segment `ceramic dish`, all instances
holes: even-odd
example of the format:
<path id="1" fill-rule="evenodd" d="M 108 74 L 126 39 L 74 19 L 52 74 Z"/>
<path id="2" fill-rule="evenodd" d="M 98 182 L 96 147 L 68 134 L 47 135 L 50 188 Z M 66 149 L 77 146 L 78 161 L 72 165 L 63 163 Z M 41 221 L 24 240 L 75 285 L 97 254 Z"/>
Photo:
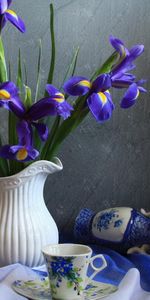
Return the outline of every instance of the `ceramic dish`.
<path id="1" fill-rule="evenodd" d="M 48 277 L 43 277 L 36 280 L 27 280 L 29 281 L 18 280 L 13 282 L 12 287 L 14 291 L 30 299 L 37 300 L 52 300 L 50 293 L 49 286 L 49 282 Z M 117 287 L 113 285 L 99 282 L 93 280 L 92 279 L 84 291 L 84 295 L 83 299 L 86 300 L 94 300 L 99 299 L 112 293 L 116 291 Z"/>

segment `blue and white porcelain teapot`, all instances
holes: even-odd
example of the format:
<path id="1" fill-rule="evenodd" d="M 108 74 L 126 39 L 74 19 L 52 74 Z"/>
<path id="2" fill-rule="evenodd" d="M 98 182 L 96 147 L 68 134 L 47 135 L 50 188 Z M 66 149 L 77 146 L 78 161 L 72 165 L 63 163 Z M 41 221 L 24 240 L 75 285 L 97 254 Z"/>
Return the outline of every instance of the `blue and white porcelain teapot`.
<path id="1" fill-rule="evenodd" d="M 99 244 L 101 245 L 110 247 L 120 252 L 125 253 L 131 248 L 136 247 L 140 247 L 144 244 L 150 244 L 150 213 L 146 213 L 144 209 L 141 209 L 141 212 L 139 212 L 135 209 L 127 207 L 117 207 L 115 208 L 111 208 L 101 211 L 96 214 L 91 210 L 86 208 L 81 210 L 75 221 L 74 233 L 78 241 L 82 242 Z"/>

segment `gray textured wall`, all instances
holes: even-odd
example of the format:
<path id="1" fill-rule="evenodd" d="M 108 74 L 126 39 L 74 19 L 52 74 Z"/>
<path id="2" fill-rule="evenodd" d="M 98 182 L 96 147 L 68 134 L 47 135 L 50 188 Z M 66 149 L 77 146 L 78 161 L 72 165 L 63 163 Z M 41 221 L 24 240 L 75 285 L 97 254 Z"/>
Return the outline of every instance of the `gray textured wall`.
<path id="1" fill-rule="evenodd" d="M 121 110 L 118 105 L 122 92 L 116 90 L 112 95 L 117 107 L 110 121 L 102 125 L 97 124 L 90 114 L 82 125 L 64 143 L 58 155 L 62 161 L 64 167 L 63 171 L 48 178 L 45 188 L 45 197 L 48 207 L 56 221 L 60 230 L 70 231 L 75 217 L 82 207 L 90 207 L 96 211 L 113 206 L 132 206 L 138 208 L 142 207 L 149 208 L 150 194 L 150 104 L 149 93 L 140 97 L 137 104 L 129 110 Z M 108 38 L 111 33 L 126 41 L 127 46 L 142 42 L 145 46 L 145 54 L 138 60 L 136 73 L 139 78 L 143 77 L 149 80 L 150 58 L 150 36 L 149 32 L 150 24 L 149 12 L 150 8 L 150 0 L 54 0 L 55 12 L 55 23 L 57 46 L 57 61 L 54 84 L 59 86 L 63 78 L 68 63 L 75 47 L 80 46 L 80 54 L 76 74 L 84 75 L 89 77 L 95 68 L 111 54 L 112 50 L 108 42 Z M 28 72 L 32 88 L 34 89 L 36 64 L 38 48 L 38 39 L 42 38 L 43 49 L 42 72 L 42 85 L 44 87 L 48 69 L 48 60 L 50 52 L 49 37 L 49 0 L 15 0 L 13 7 L 25 21 L 27 28 L 27 33 L 22 35 L 9 25 L 5 31 L 5 40 L 7 47 L 7 53 L 15 67 L 18 46 L 20 46 L 25 60 L 28 66 Z M 150 88 L 150 80 L 146 87 Z M 2 127 L 5 131 L 6 122 Z"/>

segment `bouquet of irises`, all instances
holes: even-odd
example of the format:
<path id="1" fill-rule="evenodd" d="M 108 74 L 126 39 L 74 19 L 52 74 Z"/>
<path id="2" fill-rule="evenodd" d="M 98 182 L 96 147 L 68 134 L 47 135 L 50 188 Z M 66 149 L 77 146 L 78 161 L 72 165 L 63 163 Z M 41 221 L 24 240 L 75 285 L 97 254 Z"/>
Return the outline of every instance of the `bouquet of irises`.
<path id="1" fill-rule="evenodd" d="M 111 56 L 106 60 L 104 64 L 93 73 L 90 79 L 82 76 L 74 76 L 79 52 L 78 47 L 73 55 L 72 59 L 64 77 L 64 81 L 59 89 L 53 85 L 53 78 L 55 63 L 55 46 L 54 23 L 54 12 L 53 5 L 50 3 L 50 29 L 51 51 L 50 67 L 48 77 L 42 99 L 38 99 L 40 84 L 41 58 L 41 43 L 39 47 L 39 55 L 37 61 L 37 77 L 36 92 L 34 98 L 28 83 L 26 68 L 22 72 L 22 61 L 20 49 L 18 57 L 18 69 L 16 82 L 11 81 L 11 65 L 6 64 L 4 47 L 2 39 L 2 35 L 9 20 L 23 34 L 26 29 L 23 20 L 10 8 L 13 0 L 0 0 L 0 30 L 1 34 L 0 39 L 0 108 L 8 110 L 8 142 L 5 146 L 0 137 L 0 176 L 6 176 L 14 174 L 23 169 L 29 164 L 36 160 L 52 160 L 66 136 L 71 132 L 82 122 L 89 112 L 93 115 L 97 122 L 101 123 L 109 120 L 115 108 L 110 91 L 113 88 L 127 88 L 120 103 L 121 108 L 128 108 L 135 104 L 140 92 L 146 92 L 143 86 L 144 80 L 137 80 L 135 76 L 129 72 L 135 68 L 134 60 L 144 52 L 144 45 L 136 45 L 129 49 L 125 47 L 123 41 L 111 35 L 109 40 L 114 50 Z M 49 121 L 53 118 L 52 122 Z"/>

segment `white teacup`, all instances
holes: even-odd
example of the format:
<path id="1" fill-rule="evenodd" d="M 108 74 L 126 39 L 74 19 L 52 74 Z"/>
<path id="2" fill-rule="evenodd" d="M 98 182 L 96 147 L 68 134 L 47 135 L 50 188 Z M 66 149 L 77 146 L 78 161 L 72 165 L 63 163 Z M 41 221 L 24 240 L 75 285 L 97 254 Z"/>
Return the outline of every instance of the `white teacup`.
<path id="1" fill-rule="evenodd" d="M 74 244 L 59 244 L 55 245 L 49 245 L 45 246 L 42 250 L 45 260 L 49 278 L 50 282 L 50 287 L 51 291 L 52 299 L 67 300 L 73 300 L 82 298 L 83 292 L 89 281 L 89 279 L 93 279 L 97 273 L 104 269 L 107 265 L 106 261 L 103 255 L 99 254 L 91 258 L 92 253 L 92 249 L 86 245 Z M 98 258 L 102 259 L 102 264 L 99 268 L 94 266 L 94 260 Z M 91 276 L 87 279 L 87 271 L 89 264 L 90 264 L 94 271 Z"/>

